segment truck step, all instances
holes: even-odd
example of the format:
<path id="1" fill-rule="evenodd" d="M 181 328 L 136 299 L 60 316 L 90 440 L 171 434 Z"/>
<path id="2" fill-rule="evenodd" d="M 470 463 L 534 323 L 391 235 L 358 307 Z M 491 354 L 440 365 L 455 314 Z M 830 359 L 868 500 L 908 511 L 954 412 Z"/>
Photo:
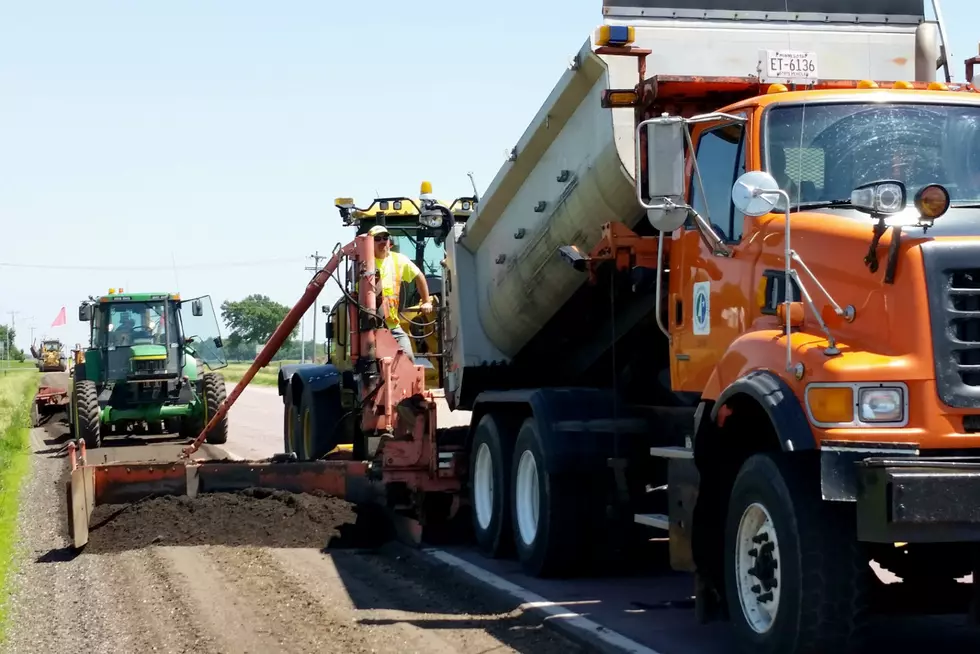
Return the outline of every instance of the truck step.
<path id="1" fill-rule="evenodd" d="M 685 447 L 673 446 L 667 446 L 665 447 L 651 447 L 650 452 L 651 456 L 662 458 L 693 459 L 693 449 Z"/>
<path id="2" fill-rule="evenodd" d="M 662 514 L 634 514 L 634 521 L 637 523 L 653 527 L 667 531 L 669 530 L 669 517 Z"/>

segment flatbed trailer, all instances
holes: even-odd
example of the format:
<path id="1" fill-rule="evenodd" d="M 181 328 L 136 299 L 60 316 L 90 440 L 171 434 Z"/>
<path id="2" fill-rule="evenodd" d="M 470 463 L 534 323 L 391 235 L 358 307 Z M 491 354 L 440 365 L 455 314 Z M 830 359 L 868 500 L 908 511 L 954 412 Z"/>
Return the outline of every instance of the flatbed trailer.
<path id="1" fill-rule="evenodd" d="M 694 573 L 696 605 L 701 620 L 729 619 L 745 651 L 791 653 L 843 650 L 854 644 L 878 594 L 868 562 L 873 559 L 918 588 L 975 572 L 980 530 L 980 416 L 978 276 L 980 187 L 969 175 L 980 149 L 980 96 L 972 85 L 935 80 L 942 31 L 924 19 L 921 3 L 881 0 L 851 15 L 843 3 L 798 1 L 792 16 L 760 4 L 713 1 L 710 7 L 664 7 L 659 2 L 605 3 L 606 22 L 580 51 L 457 237 L 451 209 L 420 193 L 420 221 L 442 235 L 445 253 L 440 319 L 441 392 L 426 387 L 425 367 L 403 354 L 380 318 L 373 240 L 364 233 L 337 249 L 185 456 L 195 451 L 331 279 L 340 285 L 344 365 L 283 366 L 280 376 L 284 440 L 304 446 L 264 462 L 182 462 L 176 465 L 74 466 L 69 491 L 74 545 L 84 546 L 92 505 L 141 498 L 152 490 L 191 495 L 261 486 L 297 491 L 320 490 L 415 517 L 423 529 L 466 515 L 481 550 L 490 557 L 516 555 L 528 575 L 574 575 L 588 560 L 601 562 L 654 530 L 668 532 L 672 568 Z M 445 410 L 468 413 L 468 425 L 442 428 Z"/>

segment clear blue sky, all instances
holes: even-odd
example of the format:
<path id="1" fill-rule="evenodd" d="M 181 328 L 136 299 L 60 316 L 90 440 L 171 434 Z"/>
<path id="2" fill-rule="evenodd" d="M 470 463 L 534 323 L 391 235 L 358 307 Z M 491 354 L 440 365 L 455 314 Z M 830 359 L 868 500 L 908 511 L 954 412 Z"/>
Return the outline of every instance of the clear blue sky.
<path id="1" fill-rule="evenodd" d="M 375 0 L 367 4 L 306 0 L 276 3 L 250 0 L 35 1 L 0 0 L 0 221 L 4 235 L 0 249 L 0 264 L 0 323 L 9 323 L 8 311 L 17 311 L 18 345 L 29 344 L 30 326 L 71 343 L 87 339 L 75 313 L 80 299 L 119 286 L 132 290 L 179 290 L 185 297 L 210 293 L 215 303 L 259 292 L 291 306 L 309 280 L 304 256 L 350 238 L 331 202 L 347 194 L 366 202 L 376 194 L 415 194 L 421 179 L 430 179 L 441 197 L 469 193 L 468 171 L 473 171 L 482 193 L 577 49 L 601 19 L 600 0 L 561 2 L 498 0 L 493 3 Z M 943 9 L 951 35 L 954 63 L 976 53 L 980 34 L 966 0 L 944 0 Z M 68 327 L 48 328 L 62 306 L 68 306 Z M 962 81 L 962 63 L 955 63 L 954 76 Z"/>

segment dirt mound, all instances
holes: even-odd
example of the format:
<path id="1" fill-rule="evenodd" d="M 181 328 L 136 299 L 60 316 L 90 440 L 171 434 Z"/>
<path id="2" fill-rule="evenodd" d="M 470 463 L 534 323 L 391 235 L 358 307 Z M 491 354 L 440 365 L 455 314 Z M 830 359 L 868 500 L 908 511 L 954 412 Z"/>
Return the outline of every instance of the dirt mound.
<path id="1" fill-rule="evenodd" d="M 165 496 L 125 505 L 104 505 L 96 507 L 91 518 L 90 541 L 85 551 L 95 553 L 134 549 L 155 545 L 214 545 L 282 547 L 325 547 L 363 546 L 365 531 L 376 531 L 364 523 L 374 521 L 365 511 L 358 511 L 347 502 L 322 494 L 298 494 L 262 489 L 251 489 L 235 493 L 207 493 L 194 499 L 184 496 Z"/>

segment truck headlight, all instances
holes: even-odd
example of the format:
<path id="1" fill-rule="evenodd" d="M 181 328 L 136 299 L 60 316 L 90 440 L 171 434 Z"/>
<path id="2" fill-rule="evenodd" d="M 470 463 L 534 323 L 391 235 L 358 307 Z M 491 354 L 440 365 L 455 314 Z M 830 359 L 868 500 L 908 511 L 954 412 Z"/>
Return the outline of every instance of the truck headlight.
<path id="1" fill-rule="evenodd" d="M 859 418 L 862 422 L 877 423 L 892 423 L 901 422 L 904 418 L 904 396 L 903 389 L 896 387 L 881 387 L 877 388 L 863 388 L 858 391 L 858 404 Z"/>
<path id="2" fill-rule="evenodd" d="M 870 427 L 890 426 L 903 427 L 907 421 L 907 388 L 903 382 L 886 384 L 882 383 L 816 383 L 808 385 L 805 394 L 807 415 L 814 425 L 825 428 Z"/>

